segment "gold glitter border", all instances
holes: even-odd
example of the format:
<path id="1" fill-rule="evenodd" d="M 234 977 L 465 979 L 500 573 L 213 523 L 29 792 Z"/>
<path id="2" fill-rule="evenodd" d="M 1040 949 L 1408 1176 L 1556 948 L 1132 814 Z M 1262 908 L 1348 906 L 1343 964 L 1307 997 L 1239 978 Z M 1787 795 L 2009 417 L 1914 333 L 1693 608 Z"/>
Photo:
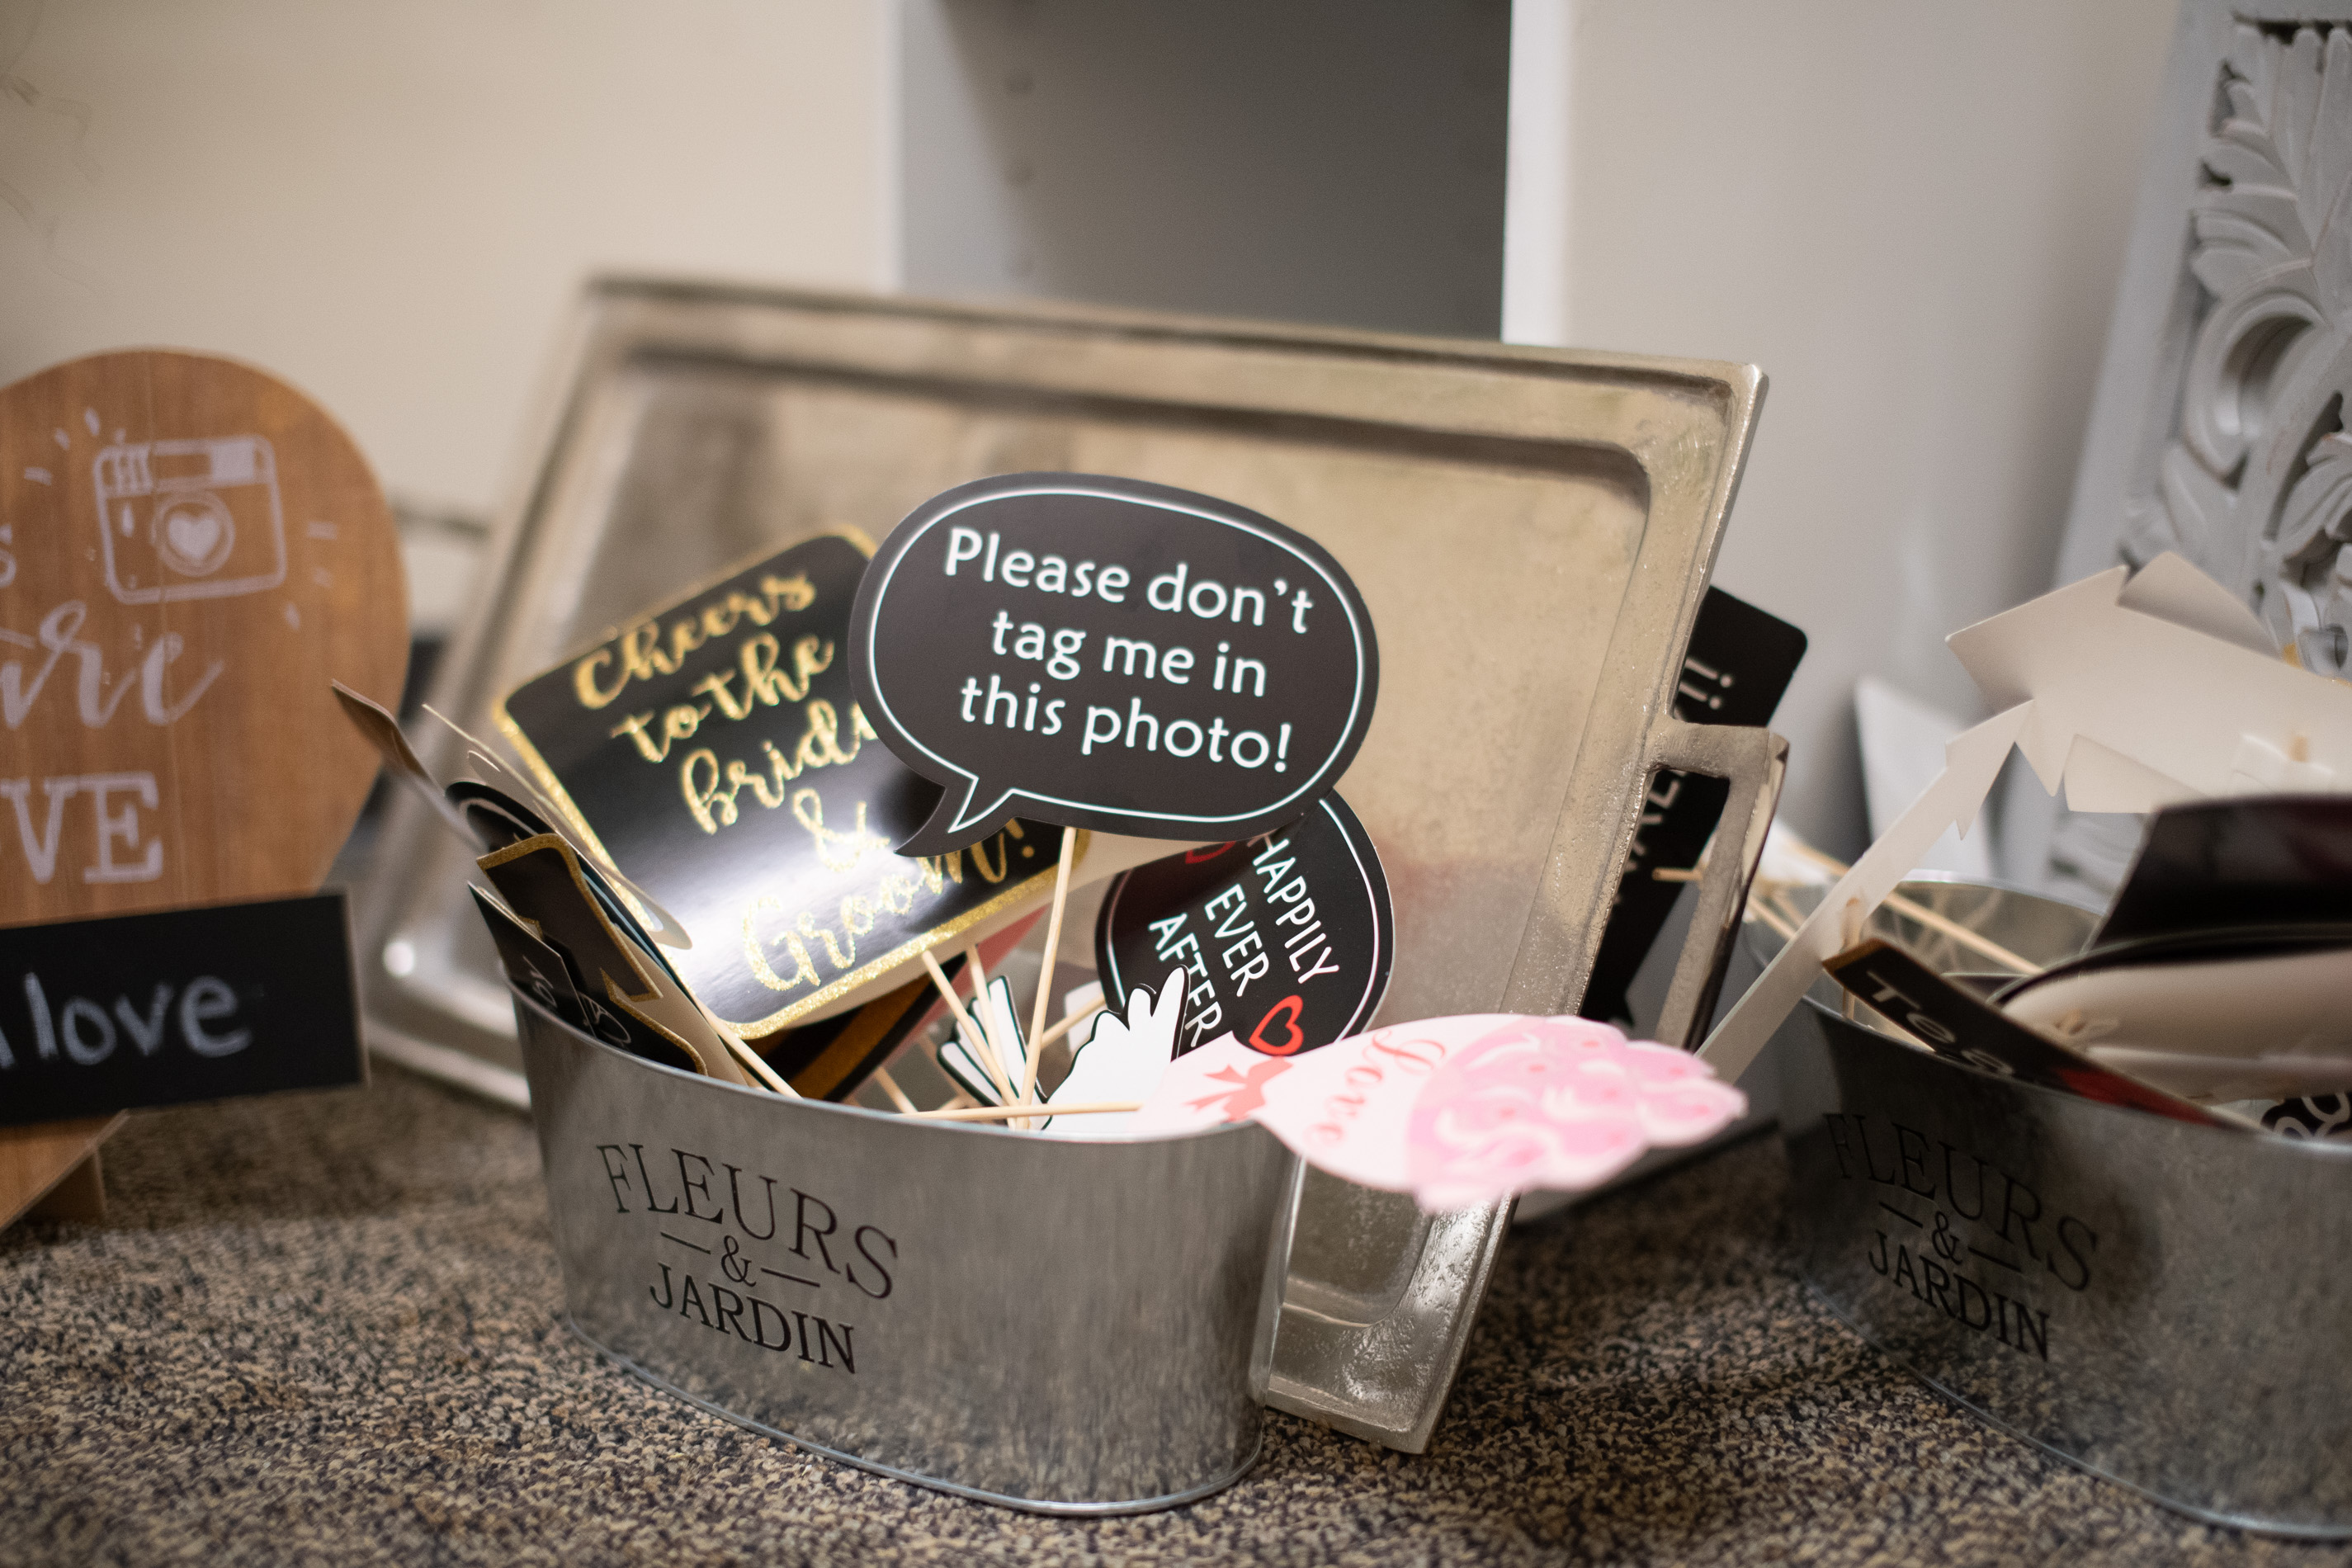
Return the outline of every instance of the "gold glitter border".
<path id="1" fill-rule="evenodd" d="M 766 547 L 611 630 L 587 647 L 522 680 L 491 704 L 492 722 L 520 757 L 570 826 L 595 854 L 627 874 L 590 827 L 551 768 L 507 712 L 506 700 L 514 691 L 581 658 L 639 619 L 656 619 L 785 550 L 818 538 L 838 537 L 856 547 L 870 561 L 877 546 L 863 531 L 845 524 L 823 529 L 793 545 Z M 764 1038 L 918 958 L 923 952 L 941 946 L 1021 900 L 1049 897 L 1055 869 L 1047 869 L 942 925 L 928 929 L 882 957 L 755 1021 L 742 1022 L 721 1016 L 698 995 L 697 1004 L 747 1039 Z M 1074 870 L 1086 853 L 1093 835 L 1081 830 L 1073 858 Z"/>

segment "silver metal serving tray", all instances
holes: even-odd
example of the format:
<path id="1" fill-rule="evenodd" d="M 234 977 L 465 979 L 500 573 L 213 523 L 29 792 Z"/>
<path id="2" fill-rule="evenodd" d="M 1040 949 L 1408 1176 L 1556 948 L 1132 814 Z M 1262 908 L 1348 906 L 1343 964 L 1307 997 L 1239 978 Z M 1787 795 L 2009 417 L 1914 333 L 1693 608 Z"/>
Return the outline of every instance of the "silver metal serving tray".
<path id="1" fill-rule="evenodd" d="M 434 704 L 484 733 L 492 700 L 656 601 L 751 554 L 845 523 L 878 538 L 917 504 L 949 487 L 998 472 L 1054 469 L 1119 474 L 1197 489 L 1261 510 L 1320 541 L 1360 585 L 1379 630 L 1382 682 L 1377 719 L 1341 787 L 1380 847 L 1395 896 L 1398 953 L 1383 1020 L 1491 1010 L 1569 1011 L 1580 994 L 1653 772 L 1668 765 L 1734 778 L 1727 818 L 1748 852 L 1716 856 L 1661 1034 L 1675 1038 L 1699 1016 L 1778 786 L 1779 744 L 1763 731 L 1681 724 L 1668 706 L 1736 488 L 1763 384 L 1753 367 L 1060 309 L 966 306 L 641 281 L 593 287 L 568 350 L 536 482 L 497 534 L 485 593 L 435 681 Z M 1409 1201 L 1311 1176 L 1304 1190 L 1267 1402 L 1412 1452 L 1428 1442 L 1507 1218 L 1507 1205 L 1430 1222 Z M 394 1050 L 519 1089 L 509 998 L 463 889 L 471 864 L 411 802 L 389 820 L 360 941 L 372 1031 Z M 459 748 L 427 736 L 427 763 L 455 772 Z"/>

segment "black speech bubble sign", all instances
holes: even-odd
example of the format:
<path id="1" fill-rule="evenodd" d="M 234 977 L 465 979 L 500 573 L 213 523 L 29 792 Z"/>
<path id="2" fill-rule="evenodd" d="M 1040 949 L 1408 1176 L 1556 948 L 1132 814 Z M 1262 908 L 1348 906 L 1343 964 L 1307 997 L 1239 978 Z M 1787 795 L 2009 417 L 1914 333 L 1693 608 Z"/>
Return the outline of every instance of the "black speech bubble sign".
<path id="1" fill-rule="evenodd" d="M 1393 917 L 1388 883 L 1376 851 L 1357 816 L 1336 794 L 1318 801 L 1300 820 L 1259 838 L 1196 849 L 1138 868 L 1116 879 L 1106 896 L 1097 931 L 1097 966 L 1109 1006 L 1122 1011 L 1131 985 L 1157 987 L 1176 965 L 1187 971 L 1186 1016 L 1179 1054 L 1226 1031 L 1264 1054 L 1284 1056 L 1325 1046 L 1366 1029 L 1386 990 L 1393 962 Z"/>
<path id="2" fill-rule="evenodd" d="M 851 673 L 856 698 L 887 745 L 911 769 L 946 786 L 939 809 L 898 852 L 935 855 L 971 841 L 1015 816 L 1114 833 L 1185 839 L 1246 838 L 1295 819 L 1347 769 L 1370 724 L 1379 685 L 1377 649 L 1370 616 L 1344 570 L 1315 542 L 1250 510 L 1171 487 L 1119 478 L 1034 472 L 980 480 L 944 492 L 907 517 L 878 550 L 858 589 L 850 620 Z"/>

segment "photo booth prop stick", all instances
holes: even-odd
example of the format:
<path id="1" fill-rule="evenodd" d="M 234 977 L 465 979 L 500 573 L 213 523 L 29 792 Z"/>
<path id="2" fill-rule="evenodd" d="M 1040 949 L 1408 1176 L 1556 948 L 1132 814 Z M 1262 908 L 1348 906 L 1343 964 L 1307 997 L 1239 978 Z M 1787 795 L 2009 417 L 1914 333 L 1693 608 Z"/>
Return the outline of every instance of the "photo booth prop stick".
<path id="1" fill-rule="evenodd" d="M 1948 640 L 1989 700 L 2005 709 L 1948 743 L 1946 771 L 1854 863 L 1709 1037 L 1701 1055 L 1727 1080 L 1737 1080 L 1834 952 L 1853 944 L 1841 936 L 1880 903 L 1948 826 L 1967 833 L 2014 744 L 2023 752 L 2042 784 L 2080 810 L 2141 813 L 2198 795 L 2331 789 L 2352 778 L 2352 688 L 2301 670 L 2206 628 L 2232 626 L 2230 595 L 2169 553 L 2131 577 L 2119 566 L 1957 632 Z"/>
<path id="2" fill-rule="evenodd" d="M 648 973 L 651 956 L 622 936 L 600 907 L 570 846 L 557 835 L 524 839 L 482 857 L 478 863 L 513 911 L 537 928 L 536 934 L 572 960 L 578 994 L 585 1001 L 606 1000 L 635 1026 L 685 1053 L 698 1072 L 740 1085 L 759 1082 L 789 1097 L 793 1091 L 751 1050 L 708 1017 L 688 991 L 674 984 L 666 987 L 657 967 Z"/>
<path id="3" fill-rule="evenodd" d="M 1013 1103 L 1026 1073 L 1028 1054 L 1024 1039 L 1013 1022 L 1014 1003 L 1009 984 L 1000 977 L 986 985 L 971 1008 L 960 1010 L 957 1034 L 937 1053 L 940 1067 L 956 1085 L 982 1105 Z"/>
<path id="4" fill-rule="evenodd" d="M 1378 656 L 1369 616 L 1345 572 L 1314 542 L 1255 512 L 1192 492 L 1136 480 L 1074 474 L 1019 474 L 958 486 L 914 510 L 886 540 L 859 585 L 849 630 L 852 689 L 882 741 L 911 769 L 945 787 L 935 812 L 899 848 L 903 853 L 944 854 L 1023 813 L 1065 827 L 1045 952 L 1056 952 L 1076 828 L 1186 840 L 1253 837 L 1294 818 L 1344 773 L 1369 726 L 1378 689 Z M 1050 987 L 1041 987 L 1029 1035 L 1041 1036 Z M 1022 1099 L 1034 1100 L 1034 1053 Z"/>
<path id="5" fill-rule="evenodd" d="M 754 1040 L 904 987 L 917 952 L 987 931 L 1045 897 L 1051 837 L 1035 825 L 1006 820 L 948 850 L 908 858 L 892 850 L 931 814 L 939 791 L 881 746 L 852 687 L 845 651 L 852 604 L 871 545 L 846 531 L 796 542 L 635 618 L 593 647 L 520 686 L 500 703 L 496 719 L 573 833 L 677 911 L 687 929 L 713 938 L 674 962 L 713 1015 Z"/>
<path id="6" fill-rule="evenodd" d="M 1490 1015 L 1458 1016 L 1387 1026 L 1296 1058 L 1265 1058 L 1226 1036 L 1177 1059 L 1127 1128 L 1136 1135 L 1175 1131 L 1246 1119 L 1259 1121 L 1310 1164 L 1360 1185 L 1412 1193 L 1425 1213 L 1473 1207 L 1537 1189 L 1576 1192 L 1601 1184 L 1653 1147 L 1685 1147 L 1706 1140 L 1745 1113 L 1746 1099 L 1683 1050 L 1651 1042 L 1632 1042 L 1612 1026 L 1577 1018 Z"/>
<path id="7" fill-rule="evenodd" d="M 2214 1103 L 2255 1099 L 2274 1100 L 2352 1090 L 2352 1019 L 2343 1002 L 2352 992 L 2352 927 L 2339 924 L 2189 933 L 2110 945 L 2007 986 L 1994 998 L 2005 1016 L 2062 1039 L 2102 1065 L 2188 1099 Z"/>
<path id="8" fill-rule="evenodd" d="M 1334 792 L 1294 823 L 1259 838 L 1197 848 L 1127 872 L 1108 889 L 1095 934 L 1097 967 L 1110 1007 L 1124 1008 L 1130 980 L 1160 981 L 1171 963 L 1189 975 L 1181 1052 L 1227 1031 L 1265 1054 L 1284 1057 L 1359 1033 L 1368 1026 L 1386 990 L 1393 961 L 1394 920 L 1387 879 L 1370 839 L 1350 807 Z"/>
<path id="9" fill-rule="evenodd" d="M 2352 923 L 2352 795 L 2252 797 L 2189 803 L 2167 807 L 2151 816 L 2134 860 L 2094 939 L 2094 948 L 2131 941 L 2235 930 Z"/>
<path id="10" fill-rule="evenodd" d="M 1063 826 L 1184 840 L 1255 836 L 1295 817 L 1343 773 L 1368 729 L 1378 689 L 1378 657 L 1368 611 L 1338 563 L 1308 538 L 1248 510 L 1171 487 L 1097 476 L 1028 473 L 982 480 L 950 490 L 910 513 L 877 551 L 851 612 L 851 678 L 861 708 L 894 753 L 947 789 L 932 816 L 900 849 L 936 854 L 971 841 L 1024 811 Z"/>
<path id="11" fill-rule="evenodd" d="M 1172 971 L 1157 992 L 1139 985 L 1128 994 L 1124 1015 L 1097 1006 L 1069 1016 L 1040 1039 L 1039 1051 L 1079 1022 L 1092 1019 L 1092 1034 L 1074 1053 L 1069 1071 L 1043 1106 L 1055 1116 L 1101 1116 L 1137 1109 L 1176 1057 L 1186 1002 L 1183 970 Z M 980 1020 L 960 1010 L 960 1037 L 939 1052 L 939 1065 L 961 1089 L 982 1106 L 1008 1106 L 1017 1114 L 1039 1109 L 1020 1098 L 1012 1084 L 1026 1079 L 1031 1053 L 1018 1029 L 1010 989 L 1001 978 L 988 985 L 990 1024 L 977 1040 L 968 1031 Z M 1082 1126 L 1063 1129 L 1088 1135 L 1118 1133 L 1124 1123 L 1090 1121 Z"/>
<path id="12" fill-rule="evenodd" d="M 1045 942 L 1041 950 L 1041 969 L 1029 1033 L 1032 1039 L 1042 1036 L 1051 992 L 1051 973 L 1058 956 L 1077 830 L 1066 825 L 1063 832 Z M 1035 1103 L 1036 1075 L 1043 1049 L 1028 1050 L 1023 1062 L 1020 1098 L 1024 1103 Z M 1011 1006 L 1009 995 L 1005 1006 L 1007 1030 L 1013 1026 L 1010 1017 Z"/>
<path id="13" fill-rule="evenodd" d="M 1076 1114 L 1076 1107 L 1123 1104 L 1139 1106 L 1160 1084 L 1181 1049 L 1188 1001 L 1185 972 L 1181 967 L 1168 973 L 1156 992 L 1139 985 L 1127 990 L 1122 1009 L 1097 1012 L 1089 1038 L 1076 1049 L 1069 1072 L 1045 1103 L 1059 1113 L 1041 1124 L 1044 1130 L 1068 1135 L 1099 1136 L 1126 1131 L 1128 1118 L 1097 1113 Z"/>
<path id="14" fill-rule="evenodd" d="M 2149 818 L 2135 859 L 2087 952 L 2009 985 L 1995 998 L 2006 1014 L 2063 1039 L 2101 1063 L 2186 1098 L 2210 1102 L 2326 1098 L 2352 1091 L 2352 1029 L 2341 1003 L 2352 984 L 2352 795 L 2271 795 L 2191 802 L 2165 808 Z M 2266 1126 L 2294 1107 L 2274 1107 L 2263 1117 Z"/>
<path id="15" fill-rule="evenodd" d="M 388 697 L 400 691 L 408 651 L 405 587 L 393 521 L 364 458 L 328 413 L 290 386 L 244 364 L 187 353 L 136 351 L 74 360 L 0 389 L 0 927 L 175 910 L 174 942 L 205 942 L 202 907 L 301 898 L 317 889 L 368 795 L 375 759 L 339 720 L 321 675 Z M 154 986 L 171 980 L 177 998 L 197 976 L 153 973 L 131 946 L 90 934 L 91 952 L 121 968 L 82 978 L 120 1033 L 108 1072 L 165 1063 L 169 1046 L 146 1058 L 110 1005 L 122 996 L 145 1029 Z M 94 1147 L 29 1131 L 0 1136 L 16 1153 L 0 1154 L 0 1223 L 5 1223 Z M 321 1014 L 320 1049 L 340 1051 L 336 1008 Z M 237 1094 L 273 1086 L 249 1076 Z"/>
<path id="16" fill-rule="evenodd" d="M 2105 1067 L 2083 1053 L 2049 1038 L 1941 976 L 1895 944 L 1874 938 L 1832 958 L 1825 969 L 1853 997 L 1873 1008 L 1934 1053 L 2004 1078 L 2188 1122 L 2214 1125 L 2222 1120 L 2198 1107 Z"/>
<path id="17" fill-rule="evenodd" d="M 426 803 L 438 819 L 462 840 L 490 851 L 524 837 L 557 833 L 567 840 L 607 911 L 659 960 L 656 944 L 687 948 L 692 940 L 658 903 L 618 871 L 591 845 L 583 842 L 527 781 L 498 763 L 478 740 L 427 705 L 424 710 L 468 743 L 468 763 L 498 784 L 460 780 L 443 789 L 415 754 L 397 720 L 383 707 L 337 682 L 330 683 L 346 717 L 375 749 L 391 777 Z M 614 887 L 625 889 L 634 906 L 646 911 L 654 922 L 649 931 L 614 895 Z M 499 785 L 518 790 L 530 800 L 529 806 Z"/>
<path id="18" fill-rule="evenodd" d="M 1693 879 L 1729 796 L 1730 782 L 1701 773 L 1663 769 L 1651 781 L 1611 915 L 1579 1008 L 1580 1015 L 1606 1022 L 1630 1016 L 1626 992 L 1672 913 L 1685 881 Z M 1807 648 L 1803 631 L 1712 586 L 1702 602 L 1673 701 L 1674 717 L 1691 724 L 1762 727 L 1769 723 Z"/>

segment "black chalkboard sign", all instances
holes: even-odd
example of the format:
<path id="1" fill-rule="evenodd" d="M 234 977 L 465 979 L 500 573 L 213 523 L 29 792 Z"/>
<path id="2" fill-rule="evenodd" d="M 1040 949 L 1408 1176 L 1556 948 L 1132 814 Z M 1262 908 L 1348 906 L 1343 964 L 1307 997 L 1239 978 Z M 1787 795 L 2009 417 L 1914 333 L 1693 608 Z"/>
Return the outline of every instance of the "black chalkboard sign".
<path id="1" fill-rule="evenodd" d="M 845 645 L 850 608 L 868 555 L 862 541 L 827 534 L 776 552 L 629 623 L 595 647 L 521 686 L 501 703 L 496 718 L 553 796 L 620 868 L 677 917 L 696 944 L 661 955 L 716 1016 L 751 1038 L 773 1033 L 903 965 L 919 952 L 1049 890 L 1057 842 L 1050 828 L 1012 821 L 968 848 L 904 858 L 891 850 L 930 816 L 940 793 L 881 746 L 851 690 Z"/>
<path id="2" fill-rule="evenodd" d="M 1387 880 L 1372 844 L 1354 813 L 1335 795 L 1327 796 L 1299 820 L 1256 839 L 1202 847 L 1138 868 L 1117 879 L 1106 896 L 1097 930 L 1097 967 L 1110 1007 L 1123 1011 L 1130 987 L 1157 988 L 1180 965 L 1187 972 L 1186 1009 L 1178 1054 L 1227 1031 L 1263 1054 L 1285 1056 L 1329 1044 L 1365 1029 L 1387 988 L 1393 960 L 1393 919 Z"/>
<path id="3" fill-rule="evenodd" d="M 343 895 L 333 892 L 300 897 L 0 929 L 0 1125 L 25 1125 L 117 1110 L 364 1082 Z"/>
<path id="4" fill-rule="evenodd" d="M 1172 487 L 1105 476 L 1034 472 L 973 481 L 929 500 L 891 531 L 859 589 L 848 650 L 856 695 L 884 742 L 912 769 L 947 787 L 935 813 L 902 847 L 929 854 L 994 830 L 1017 812 L 1066 826 L 1181 840 L 1249 837 L 1297 818 L 1342 774 L 1369 729 L 1378 691 L 1378 655 L 1369 611 L 1339 563 L 1309 538 L 1248 509 Z"/>

